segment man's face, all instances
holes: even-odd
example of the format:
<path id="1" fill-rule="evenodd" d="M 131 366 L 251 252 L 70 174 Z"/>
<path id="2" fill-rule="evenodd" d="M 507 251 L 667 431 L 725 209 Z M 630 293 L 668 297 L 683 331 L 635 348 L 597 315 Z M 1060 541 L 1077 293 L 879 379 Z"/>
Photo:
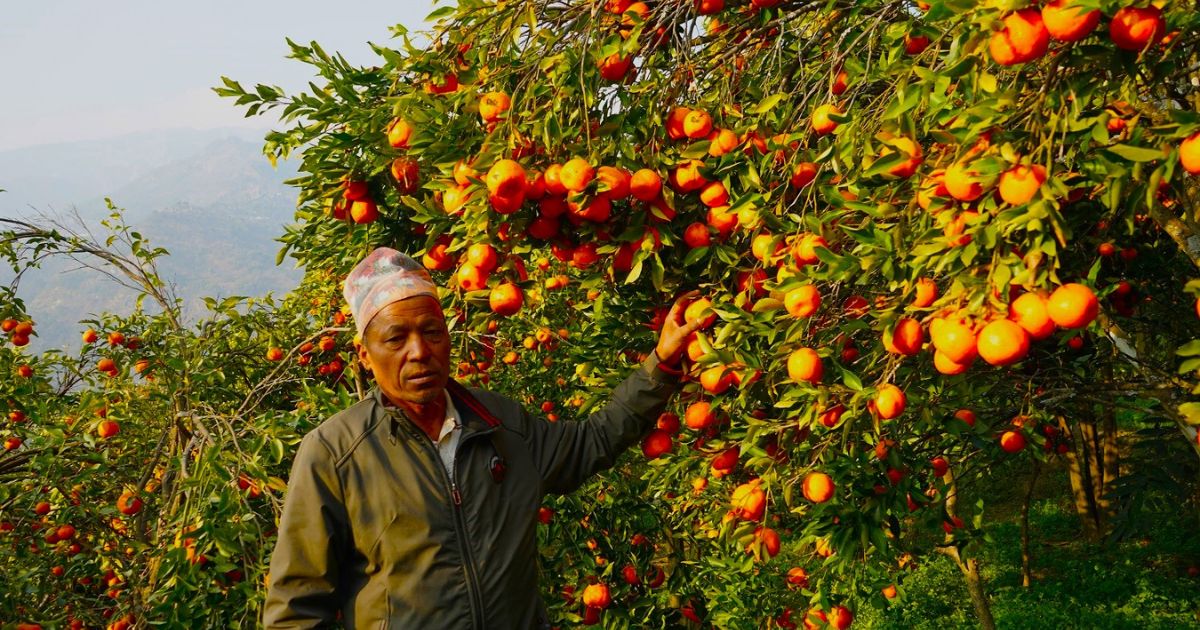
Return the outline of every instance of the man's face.
<path id="1" fill-rule="evenodd" d="M 430 296 L 419 296 L 392 303 L 380 310 L 367 327 L 358 354 L 363 365 L 372 371 L 383 394 L 393 403 L 429 404 L 442 396 L 449 378 L 450 360 L 450 340 L 447 325 L 439 303 Z"/>

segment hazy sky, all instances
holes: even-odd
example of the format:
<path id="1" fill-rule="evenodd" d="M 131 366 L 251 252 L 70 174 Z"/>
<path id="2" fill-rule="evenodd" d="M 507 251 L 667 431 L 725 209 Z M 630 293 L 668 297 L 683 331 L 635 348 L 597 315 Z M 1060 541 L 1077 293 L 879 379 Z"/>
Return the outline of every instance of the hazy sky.
<path id="1" fill-rule="evenodd" d="M 211 91 L 223 74 L 240 81 L 248 89 L 258 82 L 292 88 L 303 87 L 311 77 L 308 66 L 287 58 L 286 36 L 298 42 L 318 41 L 328 51 L 341 51 L 352 63 L 373 64 L 376 58 L 366 42 L 389 42 L 389 26 L 400 23 L 415 31 L 434 7 L 432 0 L 352 0 L 340 3 L 312 0 L 206 0 L 187 2 L 172 0 L 42 0 L 6 2 L 0 17 L 0 115 L 0 150 L 43 144 L 107 137 L 131 132 L 176 127 L 271 126 L 267 118 L 243 119 L 241 110 Z"/>

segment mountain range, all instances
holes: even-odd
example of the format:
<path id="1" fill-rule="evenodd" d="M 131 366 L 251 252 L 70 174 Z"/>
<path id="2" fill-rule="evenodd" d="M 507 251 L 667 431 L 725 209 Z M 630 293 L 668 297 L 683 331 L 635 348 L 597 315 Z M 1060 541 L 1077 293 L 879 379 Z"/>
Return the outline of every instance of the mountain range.
<path id="1" fill-rule="evenodd" d="M 36 219 L 50 217 L 69 224 L 82 220 L 95 235 L 105 234 L 98 222 L 108 215 L 105 197 L 124 210 L 124 221 L 153 245 L 167 248 L 169 255 L 159 260 L 159 273 L 185 302 L 185 319 L 203 313 L 202 297 L 257 296 L 270 292 L 283 293 L 296 286 L 303 273 L 288 261 L 274 265 L 280 244 L 274 240 L 292 220 L 297 192 L 283 183 L 296 175 L 295 167 L 283 161 L 274 169 L 261 153 L 261 132 L 242 130 L 192 130 L 178 129 L 140 133 L 103 140 L 29 147 L 0 153 L 0 216 Z M 126 314 L 133 309 L 135 295 L 101 274 L 68 260 L 50 260 L 42 268 L 29 271 L 20 280 L 18 292 L 38 331 L 30 350 L 57 348 L 72 351 L 80 345 L 80 320 L 106 312 Z M 0 273 L 0 282 L 11 283 L 14 275 L 7 269 Z"/>

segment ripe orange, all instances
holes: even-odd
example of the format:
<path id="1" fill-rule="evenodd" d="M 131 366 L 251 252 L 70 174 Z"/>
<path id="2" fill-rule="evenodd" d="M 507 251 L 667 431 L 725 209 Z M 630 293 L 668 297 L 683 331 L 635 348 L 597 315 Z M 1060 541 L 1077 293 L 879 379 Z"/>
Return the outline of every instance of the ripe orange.
<path id="1" fill-rule="evenodd" d="M 484 289 L 487 285 L 488 272 L 486 272 L 472 264 L 466 263 L 461 266 L 456 275 L 459 286 L 466 291 L 475 291 Z"/>
<path id="2" fill-rule="evenodd" d="M 471 195 L 466 186 L 460 185 L 458 186 L 449 188 L 443 192 L 442 198 L 443 208 L 446 213 L 452 215 L 461 214 L 464 207 Z"/>
<path id="3" fill-rule="evenodd" d="M 819 135 L 824 135 L 830 133 L 836 129 L 838 123 L 831 118 L 831 115 L 841 115 L 842 111 L 837 106 L 830 104 L 822 104 L 815 109 L 811 116 L 811 125 L 814 132 Z"/>
<path id="4" fill-rule="evenodd" d="M 576 192 L 582 192 L 592 180 L 594 177 L 594 172 L 593 168 L 585 158 L 573 158 L 563 165 L 559 173 L 559 179 L 562 185 L 567 191 Z"/>
<path id="5" fill-rule="evenodd" d="M 437 243 L 428 251 L 422 257 L 423 266 L 430 270 L 441 271 L 449 271 L 456 263 L 455 257 L 447 253 L 448 243 Z"/>
<path id="6" fill-rule="evenodd" d="M 724 9 L 725 5 L 725 0 L 695 0 L 695 6 L 696 10 L 699 15 L 710 15 L 718 13 Z"/>
<path id="7" fill-rule="evenodd" d="M 120 495 L 116 504 L 119 511 L 125 515 L 132 515 L 136 514 L 141 510 L 143 503 L 141 499 L 131 492 L 127 491 Z"/>
<path id="8" fill-rule="evenodd" d="M 1039 294 L 1030 292 L 1017 297 L 1009 306 L 1009 319 L 1015 322 L 1022 328 L 1034 339 L 1038 340 L 1046 338 L 1053 333 L 1055 325 L 1047 313 L 1045 300 Z"/>
<path id="9" fill-rule="evenodd" d="M 784 247 L 782 243 L 776 241 L 774 235 L 767 233 L 763 233 L 754 236 L 751 242 L 751 252 L 754 257 L 760 261 L 768 263 L 783 251 Z"/>
<path id="10" fill-rule="evenodd" d="M 606 193 L 609 198 L 618 200 L 626 198 L 631 194 L 631 178 L 629 173 L 623 169 L 610 166 L 600 166 L 596 171 L 596 178 L 599 183 L 599 192 Z"/>
<path id="11" fill-rule="evenodd" d="M 839 605 L 833 607 L 830 611 L 828 617 L 828 625 L 836 630 L 845 630 L 851 626 L 853 621 L 853 615 L 851 611 L 844 606 Z"/>
<path id="12" fill-rule="evenodd" d="M 464 186 L 471 184 L 473 180 L 478 179 L 479 173 L 465 160 L 459 159 L 453 167 L 452 174 L 457 184 Z"/>
<path id="13" fill-rule="evenodd" d="M 818 171 L 817 165 L 811 162 L 802 162 L 796 166 L 790 179 L 790 183 L 793 188 L 802 189 L 814 181 Z"/>
<path id="14" fill-rule="evenodd" d="M 713 157 L 719 157 L 733 151 L 738 146 L 738 135 L 731 130 L 727 129 L 719 129 L 711 132 L 708 137 L 709 143 L 709 155 Z"/>
<path id="15" fill-rule="evenodd" d="M 350 208 L 350 216 L 356 224 L 368 224 L 374 222 L 379 216 L 378 207 L 373 201 L 367 200 L 362 200 L 353 202 Z"/>
<path id="16" fill-rule="evenodd" d="M 644 455 L 650 459 L 654 459 L 672 450 L 673 446 L 672 436 L 669 432 L 661 429 L 655 429 L 646 435 L 642 442 L 642 450 Z"/>
<path id="17" fill-rule="evenodd" d="M 799 318 L 809 317 L 818 309 L 821 303 L 821 297 L 817 288 L 813 285 L 803 285 L 788 292 L 784 299 L 784 306 L 788 313 L 794 317 Z"/>
<path id="18" fill-rule="evenodd" d="M 936 322 L 930 326 L 931 340 L 934 347 L 952 362 L 960 364 L 969 364 L 976 355 L 977 349 L 975 335 L 970 327 L 957 320 L 940 320 L 940 323 Z"/>
<path id="19" fill-rule="evenodd" d="M 733 373 L 725 368 L 725 366 L 717 366 L 706 369 L 702 372 L 699 379 L 702 388 L 709 393 L 716 395 L 722 394 L 729 389 L 733 382 Z"/>
<path id="20" fill-rule="evenodd" d="M 912 139 L 906 136 L 899 136 L 890 141 L 896 149 L 891 146 L 884 146 L 880 153 L 880 158 L 893 153 L 898 150 L 909 158 L 891 167 L 888 171 L 891 176 L 902 178 L 910 177 L 923 162 L 923 151 L 921 146 Z"/>
<path id="21" fill-rule="evenodd" d="M 589 584 L 584 590 L 582 599 L 585 605 L 590 608 L 601 609 L 607 608 L 611 603 L 611 597 L 608 586 L 602 582 L 597 584 Z"/>
<path id="22" fill-rule="evenodd" d="M 979 216 L 978 212 L 971 210 L 965 210 L 955 215 L 943 228 L 943 234 L 947 241 L 947 245 L 951 247 L 962 247 L 970 243 L 973 239 L 972 234 L 966 234 L 967 223 Z"/>
<path id="23" fill-rule="evenodd" d="M 794 239 L 792 244 L 791 253 L 797 265 L 802 266 L 819 263 L 819 259 L 815 249 L 819 247 L 828 249 L 828 244 L 822 236 L 810 232 L 806 232 L 799 235 Z"/>
<path id="24" fill-rule="evenodd" d="M 706 112 L 702 110 L 691 110 L 684 119 L 683 124 L 683 130 L 686 137 L 690 139 L 696 139 L 706 137 L 712 130 L 712 120 L 710 115 Z"/>
<path id="25" fill-rule="evenodd" d="M 823 503 L 832 498 L 835 493 L 835 484 L 830 476 L 822 472 L 810 472 L 804 479 L 802 483 L 802 490 L 805 498 L 815 503 Z"/>
<path id="26" fill-rule="evenodd" d="M 671 182 L 674 188 L 683 193 L 693 192 L 703 187 L 708 181 L 702 174 L 700 169 L 704 166 L 702 161 L 697 160 L 689 160 L 679 165 L 671 172 Z"/>
<path id="27" fill-rule="evenodd" d="M 494 287 L 489 294 L 489 303 L 493 312 L 502 316 L 510 316 L 518 312 L 523 304 L 524 298 L 522 290 L 516 284 L 505 282 Z"/>
<path id="28" fill-rule="evenodd" d="M 743 520 L 757 521 L 763 518 L 766 502 L 765 492 L 759 486 L 760 482 L 757 478 L 749 482 L 739 485 L 732 494 L 732 505 L 735 516 Z"/>
<path id="29" fill-rule="evenodd" d="M 883 588 L 881 592 L 885 598 L 889 599 L 893 599 L 897 597 L 898 593 L 896 585 L 893 584 Z"/>
<path id="30" fill-rule="evenodd" d="M 874 403 L 877 412 L 881 418 L 886 420 L 893 419 L 902 414 L 906 406 L 906 397 L 903 391 L 898 387 L 893 384 L 885 384 L 877 388 Z"/>
<path id="31" fill-rule="evenodd" d="M 703 319 L 702 329 L 710 327 L 716 322 L 717 314 L 711 310 L 712 302 L 707 298 L 702 297 L 691 302 L 685 311 L 684 316 L 686 321 L 690 322 L 699 319 Z M 707 315 L 704 314 L 708 311 Z"/>
<path id="32" fill-rule="evenodd" d="M 571 215 L 580 219 L 598 223 L 606 222 L 611 216 L 611 199 L 607 193 L 600 193 L 588 198 L 578 198 L 574 196 L 568 200 L 568 209 Z"/>
<path id="33" fill-rule="evenodd" d="M 1050 36 L 1043 21 L 1041 12 L 1035 8 L 1025 8 L 1008 15 L 1004 20 L 1004 28 L 993 35 L 989 43 L 989 50 L 996 61 L 1002 65 L 1011 65 L 1031 61 L 1045 54 L 1048 48 Z"/>
<path id="34" fill-rule="evenodd" d="M 1179 157 L 1182 167 L 1189 173 L 1195 175 L 1200 173 L 1200 132 L 1196 132 L 1180 143 L 1179 151 Z"/>
<path id="35" fill-rule="evenodd" d="M 905 48 L 906 54 L 911 55 L 919 54 L 928 48 L 931 42 L 929 37 L 922 35 L 916 35 L 916 36 L 905 34 Z"/>
<path id="36" fill-rule="evenodd" d="M 789 356 L 787 362 L 787 369 L 789 377 L 794 383 L 819 383 L 823 377 L 823 364 L 817 352 L 810 348 L 804 347 L 793 351 Z"/>
<path id="37" fill-rule="evenodd" d="M 626 76 L 633 62 L 633 55 L 622 56 L 618 53 L 614 53 L 600 60 L 597 64 L 601 77 L 607 81 L 616 82 L 622 81 Z"/>
<path id="38" fill-rule="evenodd" d="M 1000 440 L 1001 449 L 1009 453 L 1016 453 L 1022 450 L 1026 446 L 1026 441 L 1022 433 L 1014 430 L 1015 431 L 1006 431 L 1001 435 Z"/>
<path id="39" fill-rule="evenodd" d="M 386 132 L 389 144 L 392 148 L 403 149 L 408 148 L 408 144 L 412 134 L 412 128 L 407 122 L 402 119 L 395 119 L 389 125 Z"/>
<path id="40" fill-rule="evenodd" d="M 485 176 L 485 181 L 488 191 L 493 195 L 507 198 L 524 197 L 527 186 L 526 172 L 518 162 L 510 159 L 502 159 L 493 164 Z"/>
<path id="41" fill-rule="evenodd" d="M 565 195 L 568 191 L 563 185 L 560 178 L 562 166 L 561 164 L 550 164 L 543 173 L 543 177 L 545 184 L 547 193 L 554 195 Z"/>
<path id="42" fill-rule="evenodd" d="M 1073 42 L 1085 38 L 1097 26 L 1102 13 L 1098 10 L 1087 11 L 1081 8 L 1072 0 L 1053 0 L 1042 7 L 1041 14 L 1046 28 L 1050 36 L 1057 40 L 1065 42 Z"/>
<path id="43" fill-rule="evenodd" d="M 1046 311 L 1052 321 L 1057 325 L 1064 328 L 1082 328 L 1088 325 L 1097 317 L 1099 308 L 1097 298 L 1091 289 L 1084 285 L 1076 283 L 1070 283 L 1061 286 L 1052 293 L 1046 305 Z"/>
<path id="44" fill-rule="evenodd" d="M 844 93 L 848 85 L 848 73 L 844 70 L 839 70 L 835 75 L 830 88 L 831 93 L 836 96 Z"/>
<path id="45" fill-rule="evenodd" d="M 714 207 L 723 206 L 727 204 L 729 200 L 729 196 L 727 191 L 723 184 L 719 181 L 714 181 L 709 183 L 701 190 L 700 197 L 702 203 L 707 207 Z"/>
<path id="46" fill-rule="evenodd" d="M 917 279 L 915 290 L 915 296 L 911 306 L 914 308 L 925 308 L 931 305 L 938 297 L 938 289 L 936 283 L 932 280 L 926 277 L 922 277 Z"/>
<path id="47" fill-rule="evenodd" d="M 119 424 L 117 422 L 110 420 L 101 421 L 98 426 L 97 432 L 100 438 L 105 439 L 109 438 L 118 434 L 120 430 Z"/>
<path id="48" fill-rule="evenodd" d="M 981 180 L 979 173 L 964 162 L 957 162 L 945 170 L 943 177 L 943 183 L 948 193 L 957 200 L 969 202 L 976 200 L 984 194 L 984 184 Z"/>
<path id="49" fill-rule="evenodd" d="M 113 359 L 105 357 L 100 359 L 97 364 L 97 370 L 104 372 L 111 372 L 116 371 L 117 368 Z"/>
<path id="50" fill-rule="evenodd" d="M 394 159 L 389 167 L 389 171 L 395 182 L 395 187 L 400 194 L 405 195 L 410 194 L 417 190 L 420 182 L 419 177 L 419 164 L 416 160 L 406 157 L 403 157 Z"/>
<path id="51" fill-rule="evenodd" d="M 976 422 L 976 414 L 970 409 L 963 408 L 956 411 L 954 415 L 955 418 L 961 420 L 971 427 L 974 427 Z"/>
<path id="52" fill-rule="evenodd" d="M 496 249 L 492 245 L 484 243 L 475 243 L 468 247 L 465 258 L 466 262 L 476 267 L 484 273 L 489 273 L 496 268 L 498 261 L 498 254 Z"/>
<path id="53" fill-rule="evenodd" d="M 510 97 L 504 92 L 490 92 L 483 95 L 480 100 L 479 107 L 479 113 L 484 123 L 496 121 L 508 110 L 511 104 Z"/>
<path id="54" fill-rule="evenodd" d="M 268 349 L 266 355 L 266 359 L 269 361 L 276 362 L 282 360 L 284 356 L 284 353 L 282 349 L 277 347 L 272 347 Z"/>
<path id="55" fill-rule="evenodd" d="M 999 179 L 999 194 L 1004 201 L 1011 205 L 1019 205 L 1027 203 L 1033 198 L 1046 178 L 1046 169 L 1040 165 L 1035 164 L 1030 166 L 1018 165 L 1004 172 Z"/>
<path id="56" fill-rule="evenodd" d="M 992 365 L 1003 366 L 1018 362 L 1026 356 L 1029 350 L 1029 333 L 1015 322 L 1005 319 L 1000 319 L 987 324 L 979 333 L 977 343 L 977 349 L 979 356 Z"/>
<path id="57" fill-rule="evenodd" d="M 1127 6 L 1120 9 L 1113 15 L 1110 25 L 1110 37 L 1116 46 L 1125 50 L 1137 51 L 1145 48 L 1154 42 L 1160 39 L 1165 29 L 1165 23 L 1161 16 L 1161 9 L 1154 6 L 1142 7 Z"/>
<path id="58" fill-rule="evenodd" d="M 677 107 L 670 112 L 666 125 L 668 136 L 673 140 L 677 140 L 686 137 L 684 126 L 685 121 L 690 113 L 690 109 L 683 107 Z"/>
<path id="59" fill-rule="evenodd" d="M 643 168 L 634 173 L 630 182 L 630 192 L 637 199 L 643 201 L 650 201 L 658 197 L 661 190 L 662 183 L 662 179 L 655 171 Z"/>
<path id="60" fill-rule="evenodd" d="M 699 431 L 707 428 L 716 422 L 716 417 L 709 403 L 705 401 L 701 401 L 690 404 L 685 412 L 684 422 L 688 428 Z"/>
<path id="61" fill-rule="evenodd" d="M 684 236 L 684 242 L 690 248 L 695 249 L 711 245 L 711 236 L 709 232 L 709 228 L 705 223 L 697 222 L 693 222 L 685 229 Z"/>
<path id="62" fill-rule="evenodd" d="M 719 238 L 723 239 L 729 236 L 738 225 L 739 220 L 737 213 L 732 213 L 729 206 L 717 206 L 709 209 L 705 219 L 708 225 L 717 231 Z"/>
<path id="63" fill-rule="evenodd" d="M 957 363 L 949 359 L 945 354 L 940 351 L 935 351 L 933 359 L 935 369 L 940 373 L 946 375 L 956 375 L 964 373 L 969 367 L 974 357 L 971 360 L 964 363 Z"/>
<path id="64" fill-rule="evenodd" d="M 916 319 L 905 317 L 898 321 L 892 333 L 892 345 L 899 354 L 910 356 L 919 353 L 925 341 L 925 335 L 920 323 Z"/>

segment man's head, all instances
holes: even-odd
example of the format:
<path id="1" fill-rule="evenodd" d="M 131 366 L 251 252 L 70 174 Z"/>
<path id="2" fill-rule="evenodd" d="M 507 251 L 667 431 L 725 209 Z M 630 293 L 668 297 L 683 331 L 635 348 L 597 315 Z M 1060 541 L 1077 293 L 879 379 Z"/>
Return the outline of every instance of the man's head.
<path id="1" fill-rule="evenodd" d="M 429 404 L 442 396 L 450 372 L 450 340 L 446 322 L 437 295 L 435 286 L 424 268 L 410 257 L 389 248 L 378 248 L 355 267 L 346 280 L 344 294 L 352 312 L 359 335 L 358 356 L 366 368 L 372 370 L 382 392 L 393 403 Z"/>

